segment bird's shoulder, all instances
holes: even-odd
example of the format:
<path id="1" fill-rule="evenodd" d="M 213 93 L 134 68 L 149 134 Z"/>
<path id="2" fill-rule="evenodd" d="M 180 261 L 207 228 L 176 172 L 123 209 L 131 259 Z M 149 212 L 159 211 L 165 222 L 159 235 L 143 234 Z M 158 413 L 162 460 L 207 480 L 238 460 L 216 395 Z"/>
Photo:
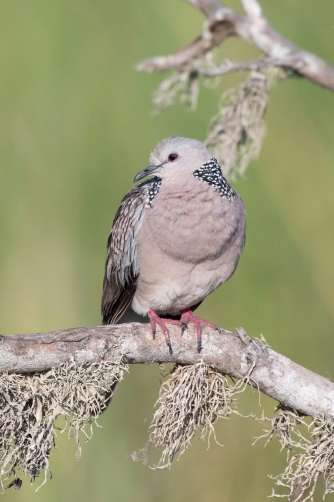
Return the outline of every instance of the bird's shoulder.
<path id="1" fill-rule="evenodd" d="M 143 215 L 144 210 L 150 207 L 153 200 L 159 191 L 161 183 L 161 179 L 157 177 L 154 177 L 132 188 L 123 198 L 114 218 L 111 232 L 108 241 L 108 249 L 111 245 L 116 252 L 120 251 L 124 242 L 131 236 L 131 232 L 141 219 Z"/>

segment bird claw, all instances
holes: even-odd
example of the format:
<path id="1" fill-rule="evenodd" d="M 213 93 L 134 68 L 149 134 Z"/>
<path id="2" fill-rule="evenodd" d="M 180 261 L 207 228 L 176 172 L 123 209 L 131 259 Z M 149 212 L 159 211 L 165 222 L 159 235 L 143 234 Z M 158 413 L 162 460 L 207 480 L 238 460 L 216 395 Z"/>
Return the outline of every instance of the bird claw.
<path id="1" fill-rule="evenodd" d="M 169 349 L 169 354 L 172 355 L 173 353 L 172 346 L 170 340 L 168 341 L 166 341 L 166 343 Z"/>
<path id="2" fill-rule="evenodd" d="M 160 318 L 152 308 L 148 312 L 148 316 L 150 320 L 151 327 L 153 335 L 153 339 L 155 339 L 156 331 L 156 325 L 158 324 L 165 336 L 167 346 L 169 347 L 169 353 L 171 354 L 173 353 L 169 334 L 169 331 L 166 325 L 166 323 L 175 324 L 179 324 L 179 322 L 171 319 L 168 319 Z"/>
<path id="3" fill-rule="evenodd" d="M 189 322 L 192 322 L 195 326 L 196 331 L 197 335 L 197 349 L 198 353 L 200 353 L 202 349 L 202 329 L 201 324 L 202 324 L 216 330 L 216 326 L 212 323 L 196 316 L 193 313 L 190 309 L 186 309 L 181 312 L 181 318 L 180 320 L 181 326 L 185 325 L 187 326 Z"/>
<path id="4" fill-rule="evenodd" d="M 181 336 L 183 335 L 188 326 L 185 322 L 180 321 L 181 329 Z"/>
<path id="5" fill-rule="evenodd" d="M 166 343 L 169 349 L 169 352 L 172 356 L 173 352 L 168 329 L 166 324 L 176 324 L 181 326 L 182 334 L 181 332 L 181 336 L 187 328 L 190 321 L 195 325 L 197 336 L 197 350 L 199 354 L 202 349 L 202 330 L 201 323 L 213 329 L 217 329 L 217 327 L 212 323 L 196 316 L 193 313 L 190 309 L 186 309 L 181 312 L 181 317 L 180 321 L 178 321 L 171 319 L 160 318 L 156 312 L 152 308 L 148 312 L 148 317 L 149 317 L 153 335 L 154 340 L 156 333 L 156 326 L 158 325 L 161 329 L 165 335 Z"/>

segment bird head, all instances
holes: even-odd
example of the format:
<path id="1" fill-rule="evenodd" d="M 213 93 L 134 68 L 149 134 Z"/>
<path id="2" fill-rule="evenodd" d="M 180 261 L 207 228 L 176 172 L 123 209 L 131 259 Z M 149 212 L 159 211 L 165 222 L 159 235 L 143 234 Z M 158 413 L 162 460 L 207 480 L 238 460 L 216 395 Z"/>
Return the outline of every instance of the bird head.
<path id="1" fill-rule="evenodd" d="M 193 172 L 206 162 L 210 161 L 213 157 L 212 153 L 206 148 L 204 144 L 197 140 L 180 137 L 171 137 L 159 142 L 150 156 L 150 165 L 141 171 L 135 176 L 134 181 L 138 181 L 143 178 L 152 174 L 158 175 L 161 179 L 168 178 L 172 178 L 184 174 Z"/>

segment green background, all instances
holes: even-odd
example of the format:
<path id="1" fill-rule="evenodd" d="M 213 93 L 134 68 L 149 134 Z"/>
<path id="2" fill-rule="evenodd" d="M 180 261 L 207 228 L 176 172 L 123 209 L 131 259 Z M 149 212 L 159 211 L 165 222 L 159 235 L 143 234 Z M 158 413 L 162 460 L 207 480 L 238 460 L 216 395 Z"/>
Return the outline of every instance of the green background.
<path id="1" fill-rule="evenodd" d="M 155 117 L 151 115 L 151 94 L 163 77 L 136 73 L 134 67 L 141 59 L 174 51 L 199 33 L 204 17 L 183 1 L 125 0 L 14 0 L 1 3 L 0 32 L 0 234 L 0 277 L 1 333 L 26 333 L 100 324 L 99 310 L 106 241 L 116 209 L 123 195 L 131 188 L 134 175 L 148 164 L 148 156 L 158 140 L 175 134 L 204 140 L 209 119 L 216 113 L 219 94 L 242 76 L 226 76 L 215 90 L 201 89 L 198 110 L 193 113 L 176 106 Z M 244 178 L 233 184 L 243 197 L 247 210 L 248 241 L 237 271 L 231 280 L 208 298 L 198 313 L 229 330 L 242 325 L 251 336 L 263 335 L 275 350 L 323 375 L 334 378 L 334 262 L 333 258 L 334 242 L 334 95 L 306 81 L 293 79 L 272 89 L 267 116 L 268 132 L 260 158 L 251 164 Z M 212 444 L 209 450 L 199 439 L 169 471 L 153 471 L 128 457 L 145 443 L 161 376 L 158 367 L 131 367 L 107 412 L 99 419 L 103 429 L 95 429 L 94 439 L 84 446 L 81 460 L 75 460 L 75 445 L 61 437 L 50 461 L 53 478 L 37 495 L 39 502 L 107 500 L 223 502 L 266 500 L 274 483 L 267 476 L 283 471 L 285 457 L 276 441 L 264 449 L 261 441 L 252 446 L 252 437 L 261 434 L 261 424 L 237 417 L 217 424 L 218 439 L 225 447 Z M 327 0 L 262 0 L 262 5 L 273 26 L 292 41 L 334 63 L 334 3 Z M 258 56 L 254 49 L 233 38 L 225 43 L 222 54 L 237 61 Z M 26 477 L 21 491 L 8 490 L 2 499 L 26 502 L 37 498 Z M 257 394 L 248 391 L 239 397 L 241 409 L 261 414 Z M 263 397 L 266 413 L 271 416 L 275 402 Z M 239 3 L 230 1 L 229 6 L 240 10 Z"/>

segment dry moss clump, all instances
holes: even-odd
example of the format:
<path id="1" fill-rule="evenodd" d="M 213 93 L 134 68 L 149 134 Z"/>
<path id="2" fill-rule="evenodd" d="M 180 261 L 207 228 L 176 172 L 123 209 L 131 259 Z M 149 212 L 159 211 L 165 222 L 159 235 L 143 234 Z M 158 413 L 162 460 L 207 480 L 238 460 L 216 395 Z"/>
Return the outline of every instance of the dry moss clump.
<path id="1" fill-rule="evenodd" d="M 161 112 L 165 107 L 177 104 L 183 104 L 187 106 L 192 110 L 196 108 L 199 90 L 198 76 L 189 68 L 185 68 L 179 72 L 173 72 L 172 75 L 163 81 L 153 95 L 153 100 L 154 112 L 157 113 Z"/>
<path id="2" fill-rule="evenodd" d="M 276 436 L 283 448 L 287 448 L 287 466 L 283 473 L 277 476 L 270 476 L 276 481 L 276 485 L 286 489 L 286 494 L 272 492 L 272 497 L 285 497 L 295 502 L 299 501 L 304 502 L 309 501 L 313 502 L 315 489 L 319 478 L 323 478 L 325 486 L 323 499 L 328 494 L 334 492 L 334 423 L 331 419 L 318 418 L 307 424 L 305 418 L 296 411 L 279 404 L 275 411 L 275 415 L 272 420 L 264 419 L 271 422 L 271 426 L 262 437 L 267 438 L 267 442 Z"/>
<path id="3" fill-rule="evenodd" d="M 225 176 L 230 177 L 236 172 L 243 174 L 250 162 L 259 155 L 266 129 L 264 118 L 268 101 L 268 87 L 266 75 L 259 72 L 253 72 L 238 86 L 228 91 L 221 96 L 220 111 L 211 121 L 209 125 L 209 133 L 205 144 L 211 148 L 222 167 Z"/>
<path id="4" fill-rule="evenodd" d="M 156 404 L 158 408 L 154 415 L 151 427 L 152 430 L 148 446 L 139 452 L 143 460 L 147 462 L 147 450 L 152 444 L 162 450 L 160 460 L 154 468 L 169 468 L 176 455 L 181 455 L 189 446 L 196 432 L 201 439 L 210 440 L 211 434 L 216 441 L 214 425 L 219 418 L 229 418 L 232 413 L 239 413 L 236 408 L 236 394 L 243 391 L 250 377 L 231 384 L 224 375 L 202 362 L 195 365 L 184 366 L 176 365 L 167 380 L 162 384 L 159 398 Z M 282 497 L 294 501 L 313 502 L 315 490 L 319 478 L 323 479 L 325 484 L 324 495 L 334 492 L 334 420 L 320 418 L 307 422 L 308 418 L 303 416 L 297 411 L 283 405 L 275 407 L 275 416 L 271 419 L 262 417 L 261 421 L 270 422 L 270 427 L 265 429 L 260 437 L 266 439 L 266 444 L 274 437 L 278 439 L 282 449 L 287 449 L 287 466 L 283 473 L 277 476 L 271 476 L 275 481 L 277 486 L 284 489 L 285 493 L 272 493 L 271 497 Z M 139 456 L 133 455 L 136 461 Z"/>
<path id="5" fill-rule="evenodd" d="M 264 434 L 256 438 L 253 444 L 260 439 L 266 439 L 265 446 L 275 437 L 281 445 L 281 451 L 286 447 L 290 452 L 296 444 L 293 435 L 301 441 L 305 439 L 298 427 L 301 425 L 307 425 L 304 420 L 304 416 L 299 414 L 298 412 L 281 404 L 274 409 L 274 417 L 271 419 L 262 416 L 261 421 L 270 423 L 270 428 L 263 430 Z"/>
<path id="6" fill-rule="evenodd" d="M 197 70 L 199 68 L 211 68 L 215 66 L 212 52 L 209 52 L 204 55 L 191 61 L 191 63 L 187 65 L 183 65 L 182 68 L 172 72 L 170 76 L 163 80 L 154 93 L 152 102 L 154 109 L 154 113 L 159 113 L 168 106 L 179 104 L 183 104 L 191 110 L 196 110 L 199 92 L 199 76 Z"/>
<path id="7" fill-rule="evenodd" d="M 161 458 L 155 468 L 165 468 L 170 466 L 176 454 L 181 455 L 188 447 L 196 432 L 199 431 L 199 437 L 209 441 L 212 433 L 216 441 L 214 425 L 218 418 L 228 418 L 232 413 L 236 413 L 235 400 L 235 395 L 243 390 L 244 382 L 240 381 L 236 384 L 231 385 L 225 376 L 208 366 L 203 361 L 195 365 L 184 366 L 176 365 L 173 369 L 169 378 L 162 384 L 159 398 L 156 404 L 158 408 L 154 415 L 151 427 L 150 443 L 162 450 Z"/>
<path id="8" fill-rule="evenodd" d="M 83 433 L 86 440 L 90 439 L 92 435 L 92 424 L 107 406 L 117 383 L 123 378 L 123 373 L 128 368 L 120 362 L 109 361 L 90 365 L 65 364 L 44 373 L 28 375 L 16 374 L 0 374 L 0 482 L 2 490 L 6 489 L 5 481 L 21 469 L 33 482 L 44 469 L 44 479 L 40 487 L 46 482 L 50 473 L 49 462 L 52 446 L 55 446 L 56 432 L 54 426 L 56 418 L 62 414 L 66 420 L 66 425 L 62 432 L 67 428 L 69 437 L 74 437 L 78 446 L 78 457 L 81 452 L 79 433 Z"/>

